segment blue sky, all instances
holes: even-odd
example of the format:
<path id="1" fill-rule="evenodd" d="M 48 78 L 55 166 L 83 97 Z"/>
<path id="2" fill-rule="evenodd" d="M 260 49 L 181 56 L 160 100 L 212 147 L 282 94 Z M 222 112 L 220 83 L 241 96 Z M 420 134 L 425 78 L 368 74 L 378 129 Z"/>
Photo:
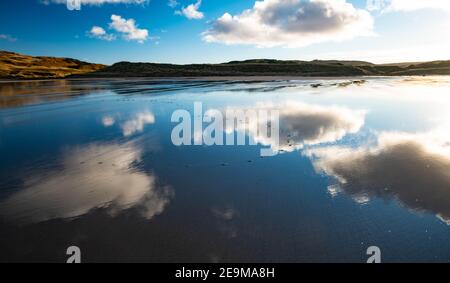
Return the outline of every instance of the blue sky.
<path id="1" fill-rule="evenodd" d="M 178 0 L 178 5 L 170 8 L 168 0 L 115 0 L 122 3 L 83 4 L 80 11 L 69 10 L 62 0 L 1 0 L 0 5 L 0 49 L 33 55 L 43 55 L 75 58 L 88 61 L 109 64 L 120 61 L 183 63 L 213 63 L 256 58 L 293 59 L 303 60 L 324 59 L 351 59 L 366 60 L 378 63 L 443 59 L 450 59 L 450 0 L 373 0 L 374 6 L 367 6 L 367 0 L 263 0 L 258 8 L 254 8 L 255 0 Z M 334 13 L 336 17 L 323 16 L 323 7 Z M 87 2 L 109 2 L 113 0 L 81 0 Z M 250 9 L 246 14 L 242 14 L 246 9 Z M 230 17 L 222 17 L 227 12 Z M 146 3 L 128 3 L 142 1 Z M 301 10 L 301 16 L 295 13 Z M 130 19 L 134 20 L 130 28 Z"/>

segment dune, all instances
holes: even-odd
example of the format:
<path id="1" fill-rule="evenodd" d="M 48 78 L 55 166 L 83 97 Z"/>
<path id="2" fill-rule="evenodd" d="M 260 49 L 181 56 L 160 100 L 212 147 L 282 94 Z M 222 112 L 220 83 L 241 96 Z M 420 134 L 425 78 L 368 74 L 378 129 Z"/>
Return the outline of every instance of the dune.
<path id="1" fill-rule="evenodd" d="M 71 75 L 79 75 L 97 71 L 105 67 L 105 65 L 88 63 L 74 59 L 66 58 L 44 57 L 36 57 L 5 51 L 0 51 L 0 78 L 17 79 L 39 79 L 60 78 L 64 78 Z"/>

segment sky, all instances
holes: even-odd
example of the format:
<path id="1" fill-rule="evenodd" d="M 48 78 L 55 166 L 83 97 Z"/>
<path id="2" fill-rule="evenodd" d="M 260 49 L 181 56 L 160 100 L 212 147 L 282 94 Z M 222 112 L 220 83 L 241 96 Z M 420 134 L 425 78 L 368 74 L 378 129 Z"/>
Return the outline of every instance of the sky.
<path id="1" fill-rule="evenodd" d="M 377 63 L 408 62 L 435 60 L 450 60 L 450 0 L 225 0 L 0 0 L 0 49 L 37 56 L 69 57 L 96 63 L 111 64 L 121 61 L 171 63 L 179 64 L 196 63 L 217 63 L 239 60 L 262 58 L 286 60 L 309 60 L 320 59 L 361 60 Z"/>

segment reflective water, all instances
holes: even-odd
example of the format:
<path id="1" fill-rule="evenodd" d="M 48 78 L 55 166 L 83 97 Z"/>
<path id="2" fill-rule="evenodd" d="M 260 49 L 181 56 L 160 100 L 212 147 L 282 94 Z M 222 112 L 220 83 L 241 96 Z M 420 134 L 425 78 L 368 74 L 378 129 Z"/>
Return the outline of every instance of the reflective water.
<path id="1" fill-rule="evenodd" d="M 450 261 L 450 90 L 450 77 L 410 77 L 412 78 L 316 79 L 186 80 L 150 80 L 140 79 L 0 82 L 0 261 L 66 261 L 66 248 L 74 245 L 82 248 L 82 261 L 182 262 L 366 262 L 368 246 L 380 246 L 383 261 Z M 270 145 L 270 140 L 259 140 L 259 146 L 173 146 L 171 139 L 171 114 L 178 109 L 193 111 L 193 103 L 202 101 L 204 109 L 252 109 L 271 108 L 280 110 L 280 155 L 260 158 L 260 147 Z"/>

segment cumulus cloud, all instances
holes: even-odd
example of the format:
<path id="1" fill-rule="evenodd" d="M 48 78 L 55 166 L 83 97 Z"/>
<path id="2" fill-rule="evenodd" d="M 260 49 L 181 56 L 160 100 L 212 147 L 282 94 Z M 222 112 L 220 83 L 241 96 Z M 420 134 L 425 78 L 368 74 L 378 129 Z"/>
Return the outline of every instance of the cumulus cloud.
<path id="1" fill-rule="evenodd" d="M 82 216 L 96 209 L 105 209 L 112 217 L 121 211 L 132 208 L 136 208 L 146 220 L 162 213 L 174 194 L 171 188 L 157 185 L 156 176 L 136 170 L 132 170 L 133 164 L 141 158 L 141 151 L 133 144 L 120 145 L 116 144 L 93 144 L 85 147 L 71 149 L 66 152 L 61 163 L 62 169 L 28 178 L 24 181 L 25 189 L 13 194 L 8 198 L 0 203 L 0 216 L 25 224 L 42 222 L 53 219 L 69 219 Z"/>
<path id="2" fill-rule="evenodd" d="M 371 11 L 375 11 L 377 10 L 385 12 L 405 11 L 406 12 L 419 10 L 426 9 L 435 9 L 442 10 L 450 12 L 450 2 L 447 0 L 367 0 L 367 9 Z"/>
<path id="3" fill-rule="evenodd" d="M 328 147 L 308 150 L 305 154 L 313 158 L 315 167 L 318 172 L 322 172 L 332 177 L 337 181 L 337 185 L 330 187 L 332 194 L 343 192 L 351 196 L 358 201 L 367 201 L 373 197 L 388 199 L 395 199 L 407 207 L 415 211 L 432 213 L 450 225 L 450 139 L 436 133 L 420 134 L 390 133 L 384 133 L 379 136 L 377 145 L 356 149 L 341 147 Z"/>
<path id="4" fill-rule="evenodd" d="M 368 11 L 356 8 L 345 0 L 265 0 L 256 1 L 253 8 L 244 11 L 236 16 L 226 13 L 212 23 L 212 27 L 203 34 L 203 39 L 207 42 L 218 42 L 228 44 L 248 44 L 263 47 L 285 46 L 290 47 L 300 47 L 324 41 L 339 41 L 351 39 L 358 36 L 367 36 L 373 34 L 373 19 Z"/>
<path id="5" fill-rule="evenodd" d="M 177 12 L 177 14 L 183 15 L 189 19 L 193 19 L 197 20 L 202 19 L 204 18 L 204 14 L 200 11 L 199 10 L 202 2 L 203 1 L 199 0 L 195 3 L 191 4 L 186 7 L 182 7 L 184 8 L 182 10 Z"/>
<path id="6" fill-rule="evenodd" d="M 146 40 L 151 39 L 149 33 L 147 29 L 139 29 L 134 19 L 125 19 L 118 15 L 111 15 L 111 23 L 109 24 L 109 28 L 117 33 L 122 36 L 123 39 L 130 41 L 136 41 L 143 44 Z M 117 38 L 117 34 L 107 33 L 105 29 L 99 26 L 93 26 L 89 32 L 88 31 L 88 36 L 99 39 L 109 41 L 115 40 Z"/>
<path id="7" fill-rule="evenodd" d="M 102 28 L 97 26 L 93 26 L 95 27 L 92 27 L 91 31 L 90 31 L 92 35 L 99 36 L 101 36 L 106 34 L 106 31 Z"/>
<path id="8" fill-rule="evenodd" d="M 135 134 L 144 130 L 145 125 L 150 124 L 154 124 L 156 119 L 155 120 L 155 116 L 152 113 L 148 112 L 141 112 L 143 113 L 138 113 L 134 118 L 130 120 L 125 122 L 122 126 L 123 135 L 126 136 L 130 136 Z"/>
<path id="9" fill-rule="evenodd" d="M 134 19 L 125 19 L 118 15 L 112 15 L 111 18 L 112 22 L 109 24 L 110 28 L 122 34 L 124 39 L 141 43 L 145 42 L 149 38 L 149 34 L 148 30 L 138 28 Z"/>
<path id="10" fill-rule="evenodd" d="M 116 39 L 115 35 L 111 34 L 109 34 L 101 27 L 97 26 L 93 26 L 89 32 L 89 35 L 92 37 L 97 38 L 102 40 L 111 41 Z"/>

